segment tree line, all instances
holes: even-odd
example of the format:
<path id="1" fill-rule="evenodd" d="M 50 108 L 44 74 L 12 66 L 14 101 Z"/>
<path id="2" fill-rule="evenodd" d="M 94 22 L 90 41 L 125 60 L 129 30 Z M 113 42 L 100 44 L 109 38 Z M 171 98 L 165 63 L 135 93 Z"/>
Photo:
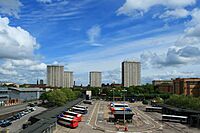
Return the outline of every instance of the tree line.
<path id="1" fill-rule="evenodd" d="M 40 99 L 49 104 L 52 106 L 60 106 L 65 104 L 69 101 L 76 99 L 79 97 L 80 97 L 81 93 L 80 91 L 74 91 L 71 89 L 67 88 L 63 88 L 61 89 L 55 89 L 51 91 L 43 93 L 40 97 Z"/>
<path id="2" fill-rule="evenodd" d="M 200 97 L 196 97 L 181 95 L 171 95 L 170 98 L 165 101 L 165 104 L 167 104 L 175 107 L 187 109 L 196 110 L 200 111 Z"/>

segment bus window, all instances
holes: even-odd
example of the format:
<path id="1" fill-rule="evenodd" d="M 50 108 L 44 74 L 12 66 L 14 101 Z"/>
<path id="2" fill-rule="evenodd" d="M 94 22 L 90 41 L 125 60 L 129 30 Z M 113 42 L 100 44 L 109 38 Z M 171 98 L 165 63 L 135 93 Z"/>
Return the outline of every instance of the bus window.
<path id="1" fill-rule="evenodd" d="M 73 128 L 74 128 L 78 127 L 78 123 L 77 119 L 72 119 L 63 117 L 59 117 L 57 121 L 59 124 Z"/>

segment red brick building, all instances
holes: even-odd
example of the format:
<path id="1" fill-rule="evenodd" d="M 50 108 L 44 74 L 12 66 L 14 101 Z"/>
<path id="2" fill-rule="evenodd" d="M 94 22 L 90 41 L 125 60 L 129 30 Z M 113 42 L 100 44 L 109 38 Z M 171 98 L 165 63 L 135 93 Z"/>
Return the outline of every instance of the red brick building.
<path id="1" fill-rule="evenodd" d="M 182 95 L 180 94 L 195 96 L 200 96 L 200 78 L 177 78 L 173 80 L 173 84 L 174 94 L 175 94 Z"/>
<path id="2" fill-rule="evenodd" d="M 173 81 L 171 80 L 153 80 L 152 83 L 154 87 L 154 89 L 160 91 L 160 92 L 169 93 L 173 93 Z"/>

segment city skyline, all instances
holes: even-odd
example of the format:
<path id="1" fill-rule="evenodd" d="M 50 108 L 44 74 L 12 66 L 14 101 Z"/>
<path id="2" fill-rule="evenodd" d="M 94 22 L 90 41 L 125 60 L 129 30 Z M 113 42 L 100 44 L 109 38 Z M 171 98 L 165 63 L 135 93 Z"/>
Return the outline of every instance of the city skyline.
<path id="1" fill-rule="evenodd" d="M 103 72 L 102 77 L 104 83 L 121 82 L 121 67 L 120 63 L 126 60 L 133 60 L 141 62 L 142 68 L 141 78 L 143 83 L 150 82 L 155 79 L 168 79 L 180 77 L 198 77 L 200 74 L 199 65 L 200 53 L 200 7 L 200 2 L 196 0 L 168 1 L 154 1 L 145 2 L 145 0 L 138 2 L 135 0 L 118 0 L 117 2 L 112 0 L 103 0 L 99 1 L 95 0 L 74 1 L 70 0 L 6 0 L 8 2 L 0 1 L 0 44 L 1 48 L 0 53 L 0 81 L 10 81 L 18 83 L 34 83 L 38 79 L 44 79 L 46 82 L 46 66 L 49 64 L 59 64 L 65 66 L 65 71 L 73 71 L 76 83 L 79 84 L 88 84 L 88 71 L 95 70 Z"/>

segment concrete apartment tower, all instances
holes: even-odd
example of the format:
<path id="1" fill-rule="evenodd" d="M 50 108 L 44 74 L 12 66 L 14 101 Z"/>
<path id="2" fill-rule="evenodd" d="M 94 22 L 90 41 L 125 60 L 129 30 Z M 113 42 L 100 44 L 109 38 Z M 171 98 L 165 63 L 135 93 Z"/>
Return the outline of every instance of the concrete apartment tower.
<path id="1" fill-rule="evenodd" d="M 56 65 L 48 65 L 47 68 L 47 85 L 53 87 L 64 87 L 64 81 L 63 83 L 64 73 L 64 66 Z"/>
<path id="2" fill-rule="evenodd" d="M 102 73 L 97 71 L 94 71 L 90 72 L 89 76 L 90 86 L 93 87 L 101 87 L 101 83 L 102 77 L 101 78 L 102 74 Z"/>
<path id="3" fill-rule="evenodd" d="M 73 72 L 69 71 L 64 71 L 64 87 L 68 88 L 72 88 L 73 86 L 74 81 L 73 80 Z"/>
<path id="4" fill-rule="evenodd" d="M 141 64 L 140 62 L 130 61 L 126 61 L 122 62 L 122 85 L 125 87 L 135 86 L 140 85 L 141 79 Z"/>

